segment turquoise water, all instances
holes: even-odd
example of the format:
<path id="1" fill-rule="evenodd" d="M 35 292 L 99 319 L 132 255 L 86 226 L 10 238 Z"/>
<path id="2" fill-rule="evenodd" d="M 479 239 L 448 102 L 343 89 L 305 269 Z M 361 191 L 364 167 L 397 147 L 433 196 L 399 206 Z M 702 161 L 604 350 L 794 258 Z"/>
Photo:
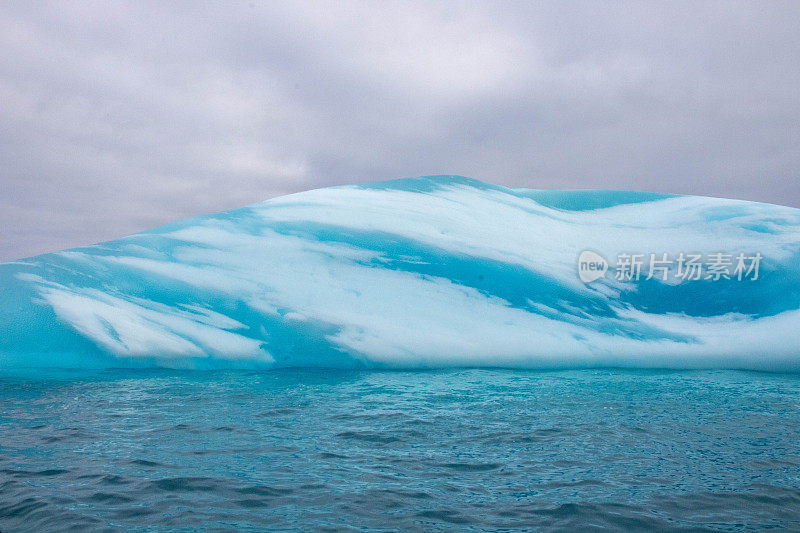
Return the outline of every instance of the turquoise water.
<path id="1" fill-rule="evenodd" d="M 0 531 L 120 528 L 128 530 L 223 529 L 413 529 L 417 530 L 563 528 L 759 530 L 769 528 L 800 529 L 800 375 L 731 371 L 652 371 L 584 370 L 563 371 L 451 370 L 404 372 L 350 371 L 199 371 L 127 370 L 92 373 L 4 374 L 0 377 Z"/>

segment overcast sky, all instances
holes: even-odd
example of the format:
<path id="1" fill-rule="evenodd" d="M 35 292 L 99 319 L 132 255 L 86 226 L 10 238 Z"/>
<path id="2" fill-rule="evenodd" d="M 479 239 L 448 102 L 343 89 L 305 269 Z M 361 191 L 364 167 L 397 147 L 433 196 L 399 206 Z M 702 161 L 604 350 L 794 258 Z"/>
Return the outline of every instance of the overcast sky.
<path id="1" fill-rule="evenodd" d="M 551 3 L 377 2 L 210 2 L 205 4 L 157 2 L 10 2 L 0 0 L 0 261 L 111 239 L 185 217 L 254 203 L 274 196 L 329 185 L 431 174 L 459 174 L 508 186 L 536 188 L 617 188 L 723 196 L 800 206 L 800 2 L 555 2 Z"/>

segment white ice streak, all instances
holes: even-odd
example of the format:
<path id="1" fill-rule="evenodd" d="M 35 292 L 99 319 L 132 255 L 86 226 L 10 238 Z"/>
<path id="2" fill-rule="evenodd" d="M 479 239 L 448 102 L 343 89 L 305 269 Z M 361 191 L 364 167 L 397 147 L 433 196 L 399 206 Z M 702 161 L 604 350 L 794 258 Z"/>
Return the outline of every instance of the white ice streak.
<path id="1" fill-rule="evenodd" d="M 238 302 L 266 319 L 330 327 L 327 338 L 337 348 L 368 363 L 402 367 L 461 365 L 516 366 L 716 366 L 767 367 L 796 366 L 796 341 L 786 333 L 800 323 L 800 310 L 759 319 L 733 314 L 704 319 L 675 314 L 650 314 L 613 303 L 620 289 L 612 284 L 587 287 L 577 279 L 575 263 L 579 251 L 589 248 L 611 257 L 620 252 L 759 252 L 776 261 L 796 252 L 800 236 L 798 211 L 769 205 L 708 198 L 676 197 L 591 211 L 571 211 L 548 208 L 531 199 L 498 190 L 482 190 L 456 183 L 429 194 L 348 187 L 311 191 L 264 202 L 252 207 L 262 224 L 243 229 L 221 216 L 153 235 L 145 233 L 121 248 L 122 255 L 68 251 L 60 254 L 77 266 L 99 273 L 122 268 L 157 283 L 168 280 Z M 172 306 L 103 289 L 60 285 L 25 273 L 20 279 L 37 285 L 41 296 L 63 323 L 119 357 L 209 357 L 273 362 L 264 345 L 271 332 L 263 324 L 255 329 L 198 301 Z M 276 223 L 309 223 L 400 237 L 448 253 L 518 265 L 544 275 L 578 293 L 604 298 L 616 308 L 619 318 L 574 313 L 570 319 L 541 303 L 529 302 L 537 312 L 512 306 L 501 298 L 459 284 L 452 279 L 387 268 L 384 253 L 344 243 L 321 242 L 302 234 L 283 234 L 268 227 Z M 648 334 L 630 336 L 600 327 L 614 322 L 647 328 Z M 169 254 L 153 251 L 148 239 L 168 239 L 174 246 Z M 770 363 L 759 360 L 765 339 L 772 339 Z M 766 234 L 749 227 L 766 224 Z"/>
<path id="2" fill-rule="evenodd" d="M 117 297 L 92 288 L 76 289 L 49 284 L 41 290 L 41 297 L 52 307 L 59 319 L 110 352 L 121 357 L 150 357 L 161 358 L 184 357 L 215 357 L 223 359 L 253 358 L 268 362 L 272 361 L 271 356 L 261 348 L 261 342 L 227 331 L 242 326 L 237 322 L 207 310 L 182 310 L 142 299 Z"/>

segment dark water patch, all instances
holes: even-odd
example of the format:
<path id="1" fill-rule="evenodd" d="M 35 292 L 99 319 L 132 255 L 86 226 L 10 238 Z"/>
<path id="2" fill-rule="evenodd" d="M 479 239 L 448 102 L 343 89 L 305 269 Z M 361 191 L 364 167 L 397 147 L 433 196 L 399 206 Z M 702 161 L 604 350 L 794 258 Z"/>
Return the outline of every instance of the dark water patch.
<path id="1" fill-rule="evenodd" d="M 347 431 L 334 435 L 337 437 L 344 439 L 358 441 L 362 441 L 366 443 L 377 444 L 389 444 L 402 441 L 399 437 L 379 433 L 370 431 Z"/>
<path id="2" fill-rule="evenodd" d="M 124 495 L 111 493 L 97 492 L 84 500 L 87 503 L 97 503 L 105 505 L 118 505 L 129 502 L 134 501 L 133 498 Z"/>
<path id="3" fill-rule="evenodd" d="M 235 502 L 236 504 L 246 508 L 259 508 L 270 507 L 272 504 L 261 499 L 244 499 L 242 500 L 236 500 Z"/>
<path id="4" fill-rule="evenodd" d="M 4 469 L 0 470 L 0 473 L 9 475 L 18 478 L 34 478 L 58 476 L 69 473 L 69 470 L 61 469 L 54 469 L 46 469 L 35 471 L 16 469 Z"/>
<path id="5" fill-rule="evenodd" d="M 698 527 L 686 528 L 654 516 L 645 509 L 639 506 L 610 503 L 566 503 L 551 509 L 530 510 L 529 518 L 538 519 L 536 525 L 554 530 L 600 530 L 623 531 L 708 531 L 709 529 Z"/>
<path id="6" fill-rule="evenodd" d="M 216 490 L 220 487 L 220 483 L 212 478 L 198 477 L 176 477 L 157 480 L 151 483 L 154 488 L 169 492 L 210 492 Z"/>
<path id="7" fill-rule="evenodd" d="M 291 407 L 278 407 L 259 413 L 254 416 L 263 417 L 277 417 L 291 415 L 297 413 L 297 408 Z"/>
<path id="8" fill-rule="evenodd" d="M 756 528 L 777 528 L 784 524 L 793 524 L 800 527 L 800 489 L 788 487 L 758 484 L 736 492 L 725 490 L 720 491 L 674 495 L 657 495 L 652 498 L 652 503 L 663 512 L 683 516 L 691 516 L 706 522 L 721 524 L 737 520 L 743 523 L 750 523 Z"/>
<path id="9" fill-rule="evenodd" d="M 126 507 L 111 509 L 110 512 L 111 517 L 115 519 L 120 519 L 124 521 L 129 521 L 133 522 L 156 514 L 154 510 L 144 506 L 138 507 Z"/>
<path id="10" fill-rule="evenodd" d="M 325 460 L 325 459 L 334 460 L 340 460 L 349 458 L 347 456 L 334 453 L 326 452 L 324 452 L 319 454 L 318 455 L 319 458 Z"/>
<path id="11" fill-rule="evenodd" d="M 386 490 L 385 492 L 399 497 L 405 500 L 428 500 L 434 498 L 429 494 L 422 491 L 415 491 L 396 489 L 394 490 Z"/>
<path id="12" fill-rule="evenodd" d="M 142 459 L 135 459 L 130 461 L 129 460 L 129 464 L 148 468 L 163 468 L 167 466 L 161 463 L 156 462 Z"/>
<path id="13" fill-rule="evenodd" d="M 48 507 L 47 503 L 41 500 L 32 497 L 28 497 L 18 502 L 0 505 L 0 516 L 5 517 L 10 519 L 19 518 L 25 519 L 31 516 L 37 511 Z"/>
<path id="14" fill-rule="evenodd" d="M 468 517 L 463 516 L 456 511 L 444 509 L 445 510 L 437 510 L 423 511 L 416 514 L 417 517 L 426 519 L 430 519 L 434 521 L 441 521 L 450 524 L 463 525 L 472 523 L 474 521 Z"/>
<path id="15" fill-rule="evenodd" d="M 495 470 L 502 467 L 502 464 L 496 463 L 445 463 L 438 466 L 457 472 L 485 472 Z"/>
<path id="16" fill-rule="evenodd" d="M 252 495 L 264 497 L 272 497 L 272 498 L 290 495 L 296 491 L 291 488 L 263 486 L 249 486 L 251 487 L 246 487 L 235 489 L 235 492 L 246 495 Z"/>
<path id="17" fill-rule="evenodd" d="M 592 479 L 580 479 L 582 480 L 568 481 L 553 481 L 540 485 L 541 488 L 551 489 L 564 488 L 577 488 L 591 486 L 603 487 L 610 486 L 610 484 L 600 480 Z"/>
<path id="18" fill-rule="evenodd" d="M 0 531 L 22 532 L 27 531 L 80 531 L 109 529 L 108 527 L 104 528 L 101 520 L 75 512 L 70 509 L 71 505 L 60 507 L 42 499 L 29 496 L 18 497 L 12 494 L 3 493 L 0 502 Z"/>
<path id="19" fill-rule="evenodd" d="M 132 480 L 122 476 L 110 474 L 101 475 L 100 482 L 102 485 L 111 486 L 115 486 L 131 484 Z"/>
<path id="20" fill-rule="evenodd" d="M 31 474 L 37 476 L 49 477 L 52 476 L 58 476 L 69 473 L 69 470 L 61 469 L 47 469 Z"/>

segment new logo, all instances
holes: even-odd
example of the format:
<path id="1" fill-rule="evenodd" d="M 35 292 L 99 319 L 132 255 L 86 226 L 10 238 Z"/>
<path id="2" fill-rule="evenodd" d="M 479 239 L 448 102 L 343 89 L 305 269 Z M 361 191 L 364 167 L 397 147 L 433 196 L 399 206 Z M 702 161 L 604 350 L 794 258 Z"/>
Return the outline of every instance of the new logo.
<path id="1" fill-rule="evenodd" d="M 609 266 L 607 261 L 602 256 L 595 252 L 588 250 L 583 250 L 578 257 L 578 274 L 580 279 L 585 283 L 590 283 L 605 276 Z"/>

